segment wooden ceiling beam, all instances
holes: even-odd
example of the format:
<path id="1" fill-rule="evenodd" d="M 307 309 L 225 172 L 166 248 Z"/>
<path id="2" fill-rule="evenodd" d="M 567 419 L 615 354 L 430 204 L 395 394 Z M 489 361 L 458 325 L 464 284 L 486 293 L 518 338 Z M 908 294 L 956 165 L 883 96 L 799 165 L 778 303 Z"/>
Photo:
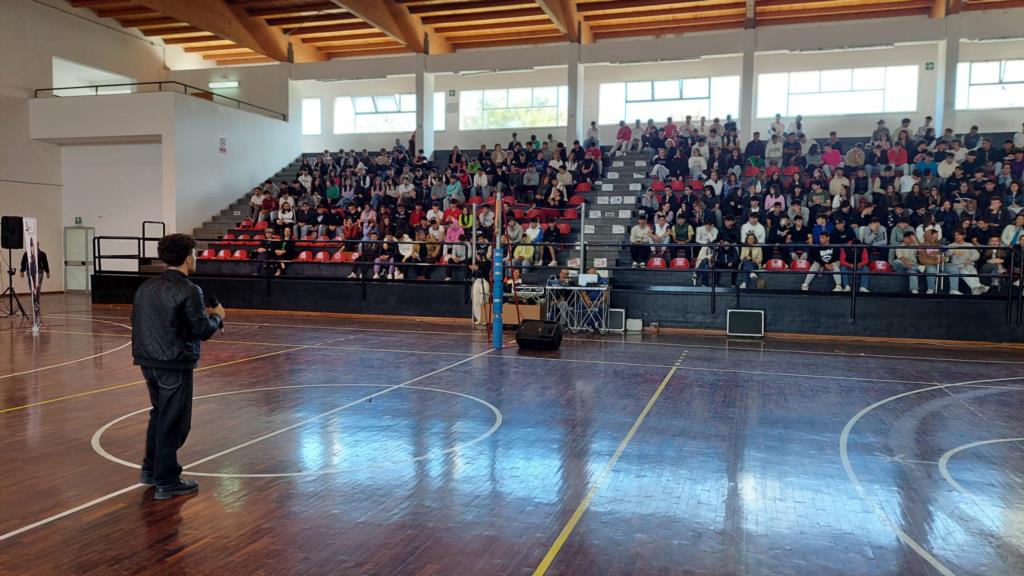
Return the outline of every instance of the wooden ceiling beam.
<path id="1" fill-rule="evenodd" d="M 218 66 L 234 66 L 248 64 L 261 64 L 274 62 L 274 60 L 263 56 L 254 56 L 254 57 L 231 59 L 217 59 L 216 62 Z"/>
<path id="2" fill-rule="evenodd" d="M 125 17 L 136 16 L 160 16 L 151 10 L 145 6 L 129 5 L 105 8 L 99 7 L 94 9 L 95 14 L 101 18 L 112 18 L 116 19 Z"/>
<path id="3" fill-rule="evenodd" d="M 728 4 L 694 7 L 686 9 L 671 9 L 651 10 L 636 14 L 632 13 L 616 13 L 593 15 L 586 19 L 593 26 L 601 25 L 606 22 L 619 21 L 635 22 L 654 19 L 672 19 L 679 18 L 684 19 L 720 15 L 741 15 L 745 20 L 746 16 L 745 0 Z"/>
<path id="4" fill-rule="evenodd" d="M 355 57 L 369 57 L 381 55 L 396 54 L 410 54 L 411 52 L 407 47 L 403 46 L 396 46 L 398 47 L 372 49 L 366 50 L 350 50 L 334 52 L 327 54 L 331 59 Z"/>
<path id="5" fill-rule="evenodd" d="M 427 27 L 425 21 L 409 12 L 408 8 L 391 0 L 331 0 L 337 5 L 356 15 L 413 51 L 419 53 L 448 53 L 454 50 L 443 37 Z"/>
<path id="6" fill-rule="evenodd" d="M 199 43 L 195 44 L 191 43 L 183 48 L 185 52 L 190 53 L 205 52 L 215 50 L 230 48 L 237 48 L 237 45 L 230 41 L 219 39 L 214 39 L 207 42 Z"/>
<path id="7" fill-rule="evenodd" d="M 154 17 L 135 19 L 122 18 L 117 20 L 123 27 L 130 28 L 136 28 L 142 30 L 147 28 L 164 27 L 179 24 L 186 24 L 173 18 L 158 15 Z"/>
<path id="8" fill-rule="evenodd" d="M 685 9 L 694 5 L 707 5 L 709 0 L 606 0 L 606 1 L 579 3 L 576 8 L 580 14 L 588 14 L 597 12 L 622 11 L 629 11 L 633 12 L 644 11 L 654 8 L 673 6 L 679 9 Z M 790 4 L 795 0 L 789 0 Z"/>
<path id="9" fill-rule="evenodd" d="M 338 23 L 358 21 L 357 17 L 339 9 L 338 11 L 327 13 L 319 13 L 313 16 L 305 15 L 266 19 L 267 25 L 274 26 L 284 27 L 323 23 Z"/>
<path id="10" fill-rule="evenodd" d="M 334 10 L 338 8 L 332 2 L 324 1 L 315 4 L 260 8 L 250 8 L 243 5 L 250 16 L 264 19 L 268 18 L 308 14 L 314 14 L 322 10 Z"/>
<path id="11" fill-rule="evenodd" d="M 370 25 L 362 21 L 345 24 L 339 24 L 312 26 L 298 28 L 284 29 L 284 32 L 290 36 L 302 38 L 305 43 L 309 41 L 305 38 L 348 32 L 380 31 Z"/>
<path id="12" fill-rule="evenodd" d="M 150 9 L 190 24 L 278 61 L 310 62 L 326 59 L 312 47 L 304 46 L 300 41 L 290 45 L 289 39 L 260 19 L 249 15 L 241 4 L 229 5 L 223 0 L 205 0 L 201 2 L 193 2 L 186 0 L 136 0 L 136 2 Z"/>
<path id="13" fill-rule="evenodd" d="M 516 25 L 503 27 L 501 32 L 510 34 L 515 33 L 527 35 L 535 33 L 557 32 L 558 30 L 549 22 L 540 22 L 535 25 Z M 481 27 L 472 26 L 444 31 L 445 37 L 451 41 L 455 38 L 467 36 L 484 36 L 494 32 L 493 27 Z"/>
<path id="14" fill-rule="evenodd" d="M 423 17 L 424 24 L 442 26 L 463 22 L 496 21 L 550 19 L 548 15 L 537 5 L 530 8 L 492 11 L 479 13 L 466 13 L 447 16 L 442 15 Z"/>
<path id="15" fill-rule="evenodd" d="M 208 33 L 204 33 L 194 35 L 165 38 L 162 39 L 165 45 L 176 45 L 195 44 L 218 41 L 222 41 L 223 39 Z"/>
<path id="16" fill-rule="evenodd" d="M 467 49 L 496 47 L 507 46 L 516 46 L 538 44 L 545 44 L 565 41 L 565 37 L 561 34 L 543 37 L 521 37 L 513 39 L 501 40 L 487 40 L 476 42 L 469 42 L 456 44 L 459 50 Z"/>
<path id="17" fill-rule="evenodd" d="M 165 26 L 139 29 L 146 36 L 154 36 L 161 37 L 186 35 L 193 34 L 206 33 L 207 31 L 200 29 L 196 27 L 181 23 L 184 26 Z"/>
<path id="18" fill-rule="evenodd" d="M 577 10 L 575 0 L 536 0 L 541 9 L 545 12 L 558 29 L 562 31 L 571 42 L 584 44 L 593 43 L 593 35 L 589 24 L 581 19 Z"/>
<path id="19" fill-rule="evenodd" d="M 861 10 L 853 12 L 827 13 L 791 15 L 784 15 L 777 17 L 766 18 L 763 15 L 759 16 L 759 26 L 798 24 L 813 24 L 826 22 L 906 16 L 919 16 L 927 13 L 928 7 L 920 8 L 887 9 L 873 10 Z"/>
<path id="20" fill-rule="evenodd" d="M 547 42 L 552 41 L 565 40 L 564 36 L 558 29 L 554 29 L 547 32 L 536 34 L 526 35 L 519 33 L 511 33 L 481 34 L 477 36 L 469 37 L 448 38 L 458 48 L 464 47 L 467 44 L 481 44 L 511 40 L 520 39 L 522 44 L 530 44 L 536 41 L 542 41 Z"/>
<path id="21" fill-rule="evenodd" d="M 330 43 L 318 44 L 317 49 L 322 52 L 334 52 L 341 48 L 356 46 L 363 46 L 367 47 L 376 46 L 388 46 L 399 45 L 392 38 L 385 36 L 381 36 L 373 38 L 349 39 L 345 38 L 332 40 Z"/>
<path id="22" fill-rule="evenodd" d="M 130 4 L 130 0 L 69 0 L 70 6 L 77 8 L 87 8 L 91 9 L 96 7 L 117 4 Z"/>
<path id="23" fill-rule="evenodd" d="M 408 9 L 410 13 L 419 16 L 451 14 L 470 12 L 479 12 L 501 8 L 506 9 L 536 7 L 535 0 L 482 0 L 470 2 L 448 2 L 425 4 L 409 5 Z"/>

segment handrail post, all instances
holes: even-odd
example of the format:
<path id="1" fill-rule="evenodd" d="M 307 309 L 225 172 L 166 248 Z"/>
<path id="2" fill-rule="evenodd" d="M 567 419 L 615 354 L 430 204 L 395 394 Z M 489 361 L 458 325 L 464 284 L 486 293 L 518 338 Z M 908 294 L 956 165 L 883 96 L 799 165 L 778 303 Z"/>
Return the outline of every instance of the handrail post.
<path id="1" fill-rule="evenodd" d="M 586 202 L 579 204 L 580 210 L 580 258 L 579 273 L 585 273 L 586 257 L 586 244 L 584 240 L 585 230 L 584 230 L 586 218 Z"/>
<path id="2" fill-rule="evenodd" d="M 857 293 L 859 292 L 858 275 L 858 259 L 857 248 L 853 248 L 854 252 L 852 266 L 852 272 L 849 286 L 851 294 L 850 311 L 849 315 L 851 321 L 855 321 L 856 309 L 856 305 Z"/>
<path id="3" fill-rule="evenodd" d="M 716 314 L 717 279 L 717 272 L 716 268 L 717 256 L 717 247 L 713 247 L 709 254 L 712 256 L 709 268 L 711 275 L 711 288 L 710 311 L 712 315 Z"/>
<path id="4" fill-rule="evenodd" d="M 1009 266 L 1005 269 L 1007 270 L 1006 277 L 1007 298 L 1006 309 L 1006 324 L 1008 325 L 1012 324 L 1013 294 L 1013 275 L 1015 255 L 1014 250 L 1010 249 L 1009 252 Z"/>

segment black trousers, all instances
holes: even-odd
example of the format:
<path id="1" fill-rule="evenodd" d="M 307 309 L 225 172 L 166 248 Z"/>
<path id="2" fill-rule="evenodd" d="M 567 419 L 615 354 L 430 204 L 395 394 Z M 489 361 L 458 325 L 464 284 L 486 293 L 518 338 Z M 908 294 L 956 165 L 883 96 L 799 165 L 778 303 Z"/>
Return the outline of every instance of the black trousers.
<path id="1" fill-rule="evenodd" d="M 145 456 L 142 467 L 144 472 L 152 472 L 156 487 L 166 487 L 175 485 L 183 469 L 177 459 L 177 451 L 185 443 L 191 428 L 193 389 L 193 370 L 175 370 L 147 367 L 141 367 L 146 382 L 152 406 L 147 431 Z"/>

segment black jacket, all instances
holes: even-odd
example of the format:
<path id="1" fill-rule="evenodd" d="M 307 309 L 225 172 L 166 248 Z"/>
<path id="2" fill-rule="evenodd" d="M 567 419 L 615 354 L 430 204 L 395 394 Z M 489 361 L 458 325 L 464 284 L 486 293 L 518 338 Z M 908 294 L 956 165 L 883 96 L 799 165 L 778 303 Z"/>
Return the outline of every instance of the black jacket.
<path id="1" fill-rule="evenodd" d="M 132 345 L 134 364 L 156 368 L 189 370 L 196 368 L 200 355 L 200 341 L 211 338 L 221 322 L 217 315 L 207 315 L 202 290 L 177 270 L 168 270 L 159 276 L 147 280 L 135 293 L 132 317 Z"/>

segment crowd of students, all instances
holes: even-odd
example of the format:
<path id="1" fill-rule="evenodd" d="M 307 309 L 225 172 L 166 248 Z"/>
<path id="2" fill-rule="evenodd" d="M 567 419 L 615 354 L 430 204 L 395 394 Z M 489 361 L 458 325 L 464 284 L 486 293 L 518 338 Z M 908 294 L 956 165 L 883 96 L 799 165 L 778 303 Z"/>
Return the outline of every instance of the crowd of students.
<path id="1" fill-rule="evenodd" d="M 853 268 L 868 273 L 873 262 L 885 261 L 891 269 L 908 275 L 907 290 L 917 294 L 921 275 L 928 293 L 936 291 L 937 277 L 951 277 L 950 294 L 960 294 L 958 278 L 977 296 L 1001 284 L 997 275 L 1018 274 L 1024 237 L 1024 129 L 995 144 L 975 127 L 959 137 L 948 128 L 938 137 L 928 116 L 917 128 L 906 118 L 892 131 L 880 119 L 868 142 L 844 143 L 834 131 L 823 143 L 807 136 L 800 115 L 787 125 L 777 116 L 768 128 L 768 141 L 755 131 L 751 140 L 741 144 L 733 120 L 693 123 L 689 116 L 679 126 L 670 117 L 664 125 L 621 122 L 611 155 L 640 150 L 650 155 L 650 184 L 640 201 L 640 218 L 629 232 L 632 267 L 644 267 L 651 254 L 688 257 L 699 270 L 693 282 L 707 283 L 706 269 L 713 267 L 740 271 L 740 287 L 758 279 L 758 272 L 770 260 L 808 260 L 811 264 L 801 288 L 807 291 L 816 273 L 830 273 L 836 291 L 851 290 Z M 860 276 L 858 290 L 867 291 L 867 273 Z M 1016 250 L 1016 270 L 1008 270 L 1012 250 Z M 673 244 L 694 244 L 688 247 L 669 247 Z"/>

